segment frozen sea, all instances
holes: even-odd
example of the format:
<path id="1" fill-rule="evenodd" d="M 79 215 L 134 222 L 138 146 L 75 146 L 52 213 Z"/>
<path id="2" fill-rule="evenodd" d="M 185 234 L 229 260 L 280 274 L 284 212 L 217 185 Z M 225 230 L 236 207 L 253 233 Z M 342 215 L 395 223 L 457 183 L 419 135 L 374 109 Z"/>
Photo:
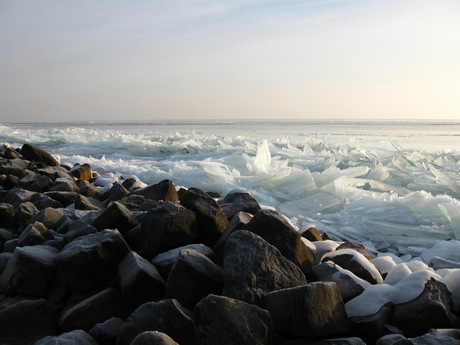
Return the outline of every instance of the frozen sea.
<path id="1" fill-rule="evenodd" d="M 199 121 L 170 121 L 35 123 L 0 124 L 0 142 L 16 147 L 28 142 L 39 145 L 60 158 L 63 163 L 88 163 L 98 172 L 115 174 L 119 179 L 135 175 L 148 185 L 170 178 L 176 186 L 196 187 L 223 195 L 235 189 L 247 189 L 261 205 L 275 208 L 291 219 L 292 223 L 301 230 L 314 225 L 334 239 L 359 241 L 370 249 L 397 255 L 404 260 L 421 259 L 427 262 L 435 255 L 460 262 L 460 121 L 348 121 L 252 120 L 205 120 Z"/>

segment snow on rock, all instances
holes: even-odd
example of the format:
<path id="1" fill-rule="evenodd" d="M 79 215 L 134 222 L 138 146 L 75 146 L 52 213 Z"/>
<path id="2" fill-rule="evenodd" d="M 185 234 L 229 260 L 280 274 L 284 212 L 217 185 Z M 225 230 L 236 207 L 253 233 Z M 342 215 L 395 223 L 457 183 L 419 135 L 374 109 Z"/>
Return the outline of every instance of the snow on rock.
<path id="1" fill-rule="evenodd" d="M 381 307 L 387 303 L 399 304 L 411 301 L 422 293 L 427 281 L 432 278 L 442 282 L 442 277 L 435 273 L 429 270 L 421 270 L 408 275 L 399 281 L 394 285 L 390 285 L 386 283 L 373 285 L 369 286 L 363 293 L 345 304 L 346 311 L 349 317 L 373 315 L 379 311 Z"/>

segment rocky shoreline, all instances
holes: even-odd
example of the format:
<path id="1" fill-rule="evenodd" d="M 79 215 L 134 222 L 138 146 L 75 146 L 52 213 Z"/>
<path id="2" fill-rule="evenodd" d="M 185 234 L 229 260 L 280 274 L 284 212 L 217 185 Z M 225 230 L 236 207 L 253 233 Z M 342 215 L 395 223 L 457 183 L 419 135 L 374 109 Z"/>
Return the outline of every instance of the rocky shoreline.
<path id="1" fill-rule="evenodd" d="M 20 148 L 2 147 L 0 155 L 0 344 L 114 344 L 118 345 L 163 344 L 265 344 L 276 345 L 339 344 L 460 344 L 460 264 L 436 257 L 427 265 L 418 261 L 403 263 L 394 258 L 370 253 L 358 243 L 334 241 L 313 227 L 300 234 L 277 210 L 262 208 L 250 194 L 241 190 L 220 197 L 193 187 L 177 190 L 172 181 L 166 180 L 147 186 L 135 177 L 119 180 L 109 173 L 100 175 L 87 164 L 63 166 L 50 154 L 35 145 L 25 144 Z"/>

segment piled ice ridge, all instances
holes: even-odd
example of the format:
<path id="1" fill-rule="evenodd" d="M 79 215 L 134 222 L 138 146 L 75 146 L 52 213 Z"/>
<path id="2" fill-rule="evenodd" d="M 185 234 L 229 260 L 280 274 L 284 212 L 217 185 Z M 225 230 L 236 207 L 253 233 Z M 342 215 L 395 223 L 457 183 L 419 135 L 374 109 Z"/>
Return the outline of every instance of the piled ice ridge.
<path id="1" fill-rule="evenodd" d="M 61 161 L 71 163 L 86 161 L 98 170 L 126 176 L 135 175 L 146 183 L 153 183 L 168 178 L 183 186 L 194 186 L 223 195 L 234 188 L 247 188 L 261 204 L 277 208 L 301 229 L 314 224 L 339 240 L 348 239 L 365 243 L 368 247 L 410 258 L 419 257 L 427 262 L 435 255 L 460 261 L 460 151 L 421 151 L 405 149 L 390 141 L 379 145 L 368 145 L 364 142 L 349 144 L 337 144 L 311 136 L 289 138 L 209 135 L 192 132 L 154 132 L 132 133 L 92 129 L 68 128 L 57 130 L 44 130 L 26 133 L 1 127 L 1 139 L 11 143 L 20 142 L 29 133 L 33 140 L 61 157 Z"/>

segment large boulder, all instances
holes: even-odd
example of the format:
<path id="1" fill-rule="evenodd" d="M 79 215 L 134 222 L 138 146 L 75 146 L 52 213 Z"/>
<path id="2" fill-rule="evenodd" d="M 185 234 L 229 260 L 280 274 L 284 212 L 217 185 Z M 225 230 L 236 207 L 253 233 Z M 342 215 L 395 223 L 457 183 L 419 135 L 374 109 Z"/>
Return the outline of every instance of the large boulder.
<path id="1" fill-rule="evenodd" d="M 330 282 L 315 282 L 298 287 L 270 292 L 266 296 L 266 309 L 271 313 L 275 330 L 280 333 L 293 337 L 303 337 L 307 338 L 328 337 L 347 333 L 350 329 L 350 325 L 348 319 L 341 294 L 337 284 Z"/>
<path id="2" fill-rule="evenodd" d="M 59 162 L 50 154 L 46 151 L 39 147 L 32 144 L 27 143 L 22 146 L 21 151 L 20 151 L 24 159 L 36 162 L 42 163 L 48 166 L 59 166 Z"/>
<path id="3" fill-rule="evenodd" d="M 91 224 L 94 227 L 99 231 L 105 229 L 117 229 L 120 233 L 125 234 L 131 229 L 139 223 L 133 216 L 131 211 L 121 204 L 117 202 L 113 202 L 110 206 L 105 209 Z"/>
<path id="4" fill-rule="evenodd" d="M 420 336 L 432 328 L 451 328 L 460 327 L 460 320 L 452 313 L 452 300 L 449 292 L 446 286 L 442 283 L 434 279 L 429 279 L 426 283 L 422 293 L 416 298 L 408 302 L 395 305 L 391 323 L 401 329 L 407 336 L 412 337 Z"/>
<path id="5" fill-rule="evenodd" d="M 73 331 L 61 334 L 56 336 L 48 336 L 41 339 L 33 345 L 76 345 L 74 344 L 83 345 L 99 345 L 94 338 L 86 332 L 82 330 L 73 330 Z"/>
<path id="6" fill-rule="evenodd" d="M 181 197 L 181 204 L 195 213 L 198 225 L 198 230 L 200 235 L 199 242 L 211 247 L 213 247 L 224 231 L 228 224 L 227 218 L 221 208 L 214 199 L 202 190 L 195 188 L 191 188 Z"/>
<path id="7" fill-rule="evenodd" d="M 116 275 L 118 262 L 131 251 L 121 235 L 117 230 L 109 230 L 107 229 L 97 233 L 79 237 L 66 245 L 56 257 L 55 261 L 58 271 L 68 285 L 76 291 L 83 292 L 91 290 Z"/>
<path id="8" fill-rule="evenodd" d="M 150 258 L 159 253 L 175 248 L 195 242 L 198 237 L 198 233 L 196 223 L 196 217 L 193 212 L 178 204 L 170 202 L 166 202 L 159 206 L 150 210 L 142 221 L 141 229 L 142 249 L 145 255 Z"/>
<path id="9" fill-rule="evenodd" d="M 57 318 L 53 310 L 44 298 L 36 300 L 23 300 L 0 310 L 0 341 L 2 344 L 15 345 L 30 345 L 39 339 L 49 335 L 56 335 L 58 330 Z"/>
<path id="10" fill-rule="evenodd" d="M 65 331 L 80 329 L 87 331 L 91 329 L 97 324 L 105 321 L 113 317 L 118 317 L 125 318 L 128 314 L 128 302 L 121 292 L 115 288 L 107 288 L 95 294 L 64 310 L 61 314 L 59 321 L 60 327 Z"/>
<path id="11" fill-rule="evenodd" d="M 31 224 L 24 229 L 19 236 L 17 246 L 21 247 L 26 246 L 30 246 L 42 244 L 49 240 L 55 239 L 52 234 L 43 223 L 37 221 Z"/>
<path id="12" fill-rule="evenodd" d="M 331 261 L 339 266 L 352 272 L 357 276 L 365 280 L 371 284 L 378 284 L 383 282 L 383 279 L 380 273 L 372 262 L 359 252 L 353 249 L 341 249 L 331 252 L 327 253 L 322 257 L 321 262 Z"/>
<path id="13" fill-rule="evenodd" d="M 117 340 L 117 345 L 129 345 L 137 335 L 145 331 L 149 331 L 154 330 L 168 334 L 173 339 L 178 343 L 182 345 L 193 345 L 195 336 L 195 326 L 192 313 L 175 300 L 168 299 L 157 302 L 149 302 L 142 305 L 133 312 L 126 320 L 120 331 L 120 334 Z"/>
<path id="14" fill-rule="evenodd" d="M 166 279 L 180 254 L 185 249 L 195 250 L 204 255 L 212 260 L 214 257 L 214 253 L 212 249 L 208 247 L 203 244 L 191 244 L 183 246 L 172 249 L 160 254 L 156 255 L 151 261 L 158 270 L 161 275 Z"/>
<path id="15" fill-rule="evenodd" d="M 226 195 L 220 203 L 221 208 L 229 220 L 235 215 L 239 212 L 245 212 L 250 214 L 254 214 L 261 209 L 260 205 L 258 203 L 249 193 L 245 192 L 237 192 L 232 192 Z"/>
<path id="16" fill-rule="evenodd" d="M 166 287 L 166 296 L 170 298 L 175 298 L 185 307 L 192 310 L 196 303 L 209 294 L 222 294 L 224 275 L 222 268 L 218 266 L 204 255 L 194 250 L 186 249 L 181 252 L 174 265 L 169 275 Z"/>
<path id="17" fill-rule="evenodd" d="M 146 331 L 136 336 L 136 337 L 130 345 L 179 345 L 179 344 L 166 334 L 161 332 L 153 331 Z"/>
<path id="18" fill-rule="evenodd" d="M 120 333 L 120 330 L 124 322 L 122 318 L 117 317 L 113 317 L 108 319 L 101 323 L 96 324 L 88 333 L 96 340 L 99 345 L 111 345 L 115 344 L 118 337 Z"/>
<path id="19" fill-rule="evenodd" d="M 180 200 L 179 198 L 174 185 L 171 180 L 164 180 L 158 183 L 148 186 L 142 189 L 138 189 L 132 192 L 132 194 L 142 195 L 147 199 L 157 201 L 172 202 Z"/>
<path id="20" fill-rule="evenodd" d="M 96 199 L 91 197 L 87 197 L 83 195 L 78 194 L 75 199 L 75 208 L 81 210 L 101 210 L 106 208 L 106 205 L 102 202 Z"/>
<path id="21" fill-rule="evenodd" d="M 283 215 L 276 211 L 265 209 L 261 209 L 254 216 L 248 224 L 243 229 L 253 232 L 278 249 L 282 255 L 293 262 L 302 269 L 308 279 L 311 277 L 311 270 L 315 263 L 315 256 L 313 251 L 302 241 L 301 236 L 293 227 Z"/>
<path id="22" fill-rule="evenodd" d="M 233 216 L 221 237 L 220 237 L 213 248 L 216 256 L 216 262 L 220 264 L 223 260 L 223 256 L 226 242 L 229 236 L 235 231 L 243 229 L 250 221 L 253 217 L 251 214 L 241 211 Z"/>
<path id="23" fill-rule="evenodd" d="M 213 345 L 217 344 L 224 345 L 246 345 L 260 344 L 258 345 L 270 344 L 273 334 L 273 329 L 271 316 L 268 311 L 257 306 L 238 300 L 226 297 L 213 295 L 209 295 L 198 303 L 194 309 L 194 313 L 196 325 L 196 343 L 202 345 Z"/>
<path id="24" fill-rule="evenodd" d="M 357 335 L 368 343 L 374 343 L 380 338 L 389 332 L 387 325 L 391 324 L 391 319 L 393 311 L 393 303 L 388 303 L 382 306 L 378 312 L 372 315 L 363 316 L 350 318 L 351 325 L 351 329 L 353 334 Z"/>
<path id="25" fill-rule="evenodd" d="M 60 226 L 67 222 L 70 222 L 70 220 L 61 210 L 54 208 L 49 207 L 41 210 L 36 214 L 32 217 L 32 222 L 41 222 L 46 228 L 51 229 L 58 230 Z"/>
<path id="26" fill-rule="evenodd" d="M 36 246 L 17 247 L 14 251 L 12 257 L 9 259 L 5 269 L 0 276 L 0 292 L 10 295 L 15 295 L 19 294 L 36 297 L 46 297 L 47 293 L 56 270 L 54 260 L 58 253 L 57 249 L 47 246 Z"/>
<path id="27" fill-rule="evenodd" d="M 305 276 L 299 267 L 283 256 L 277 248 L 271 245 L 262 238 L 251 232 L 243 230 L 240 230 L 233 233 L 228 239 L 225 247 L 224 256 L 224 284 L 223 295 L 257 305 L 263 305 L 265 294 L 271 291 L 303 285 L 307 283 Z"/>
<path id="28" fill-rule="evenodd" d="M 370 284 L 370 283 L 360 278 L 350 271 L 342 268 L 331 261 L 327 261 L 313 267 L 313 271 L 316 276 L 318 281 L 324 281 L 335 282 L 338 286 L 341 292 L 343 299 L 347 301 L 361 294 Z"/>
<path id="29" fill-rule="evenodd" d="M 134 252 L 130 252 L 118 263 L 118 283 L 123 293 L 131 303 L 131 307 L 137 308 L 137 307 L 146 302 L 156 301 L 164 296 L 165 288 L 165 282 L 155 267 L 151 263 Z"/>
<path id="30" fill-rule="evenodd" d="M 37 192 L 44 192 L 48 191 L 51 187 L 53 183 L 51 179 L 47 176 L 33 173 L 29 173 L 29 174 L 25 176 L 19 180 L 17 186 L 24 189 Z"/>

